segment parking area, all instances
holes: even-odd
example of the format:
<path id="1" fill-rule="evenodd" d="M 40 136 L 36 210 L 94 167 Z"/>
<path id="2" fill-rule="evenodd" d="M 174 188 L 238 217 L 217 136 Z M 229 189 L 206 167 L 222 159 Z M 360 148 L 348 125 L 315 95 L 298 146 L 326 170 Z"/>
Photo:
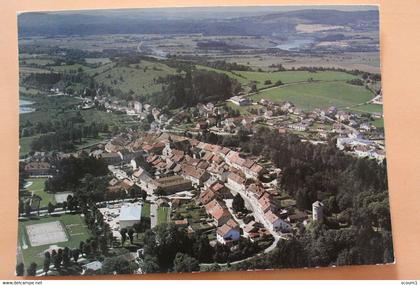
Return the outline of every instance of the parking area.
<path id="1" fill-rule="evenodd" d="M 99 208 L 99 211 L 103 214 L 104 218 L 104 220 L 110 227 L 115 238 L 120 239 L 121 238 L 120 229 L 119 217 L 122 205 L 131 205 L 135 204 L 142 205 L 142 202 L 130 203 L 126 202 L 128 203 L 121 203 L 109 204 L 105 207 Z"/>

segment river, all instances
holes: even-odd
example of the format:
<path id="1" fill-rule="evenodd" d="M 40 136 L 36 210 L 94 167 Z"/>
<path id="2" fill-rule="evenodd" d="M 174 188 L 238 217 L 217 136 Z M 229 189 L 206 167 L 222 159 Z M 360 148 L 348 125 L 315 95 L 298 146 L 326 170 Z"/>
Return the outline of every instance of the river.
<path id="1" fill-rule="evenodd" d="M 289 51 L 292 50 L 296 50 L 309 47 L 313 42 L 314 44 L 314 39 L 310 38 L 298 38 L 294 39 L 289 39 L 282 43 L 274 47 L 276 48 Z"/>

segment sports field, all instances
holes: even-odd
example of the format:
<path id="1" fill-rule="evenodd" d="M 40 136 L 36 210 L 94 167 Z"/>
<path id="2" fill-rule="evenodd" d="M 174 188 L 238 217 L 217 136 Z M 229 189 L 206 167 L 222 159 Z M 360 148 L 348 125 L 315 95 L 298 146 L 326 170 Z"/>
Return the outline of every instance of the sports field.
<path id="1" fill-rule="evenodd" d="M 29 241 L 28 245 L 33 247 L 48 244 L 52 244 L 57 243 L 64 242 L 68 241 L 68 238 L 61 223 L 57 221 L 35 224 L 26 225 L 26 231 Z"/>
<path id="2" fill-rule="evenodd" d="M 32 262 L 37 263 L 38 268 L 42 268 L 43 262 L 44 252 L 49 249 L 60 247 L 78 248 L 80 241 L 84 241 L 91 236 L 90 235 L 82 217 L 78 214 L 66 214 L 59 216 L 48 216 L 30 219 L 23 221 L 19 221 L 18 225 L 19 237 L 18 262 L 23 261 L 26 268 Z"/>
<path id="3" fill-rule="evenodd" d="M 373 96 L 371 92 L 364 87 L 348 84 L 342 81 L 337 81 L 335 82 L 318 82 L 304 83 L 282 86 L 264 91 L 262 91 L 255 95 L 251 96 L 254 101 L 258 101 L 263 98 L 276 102 L 290 101 L 303 110 L 311 110 L 315 108 L 327 108 L 331 106 L 335 106 L 339 108 L 353 106 L 370 100 Z"/>

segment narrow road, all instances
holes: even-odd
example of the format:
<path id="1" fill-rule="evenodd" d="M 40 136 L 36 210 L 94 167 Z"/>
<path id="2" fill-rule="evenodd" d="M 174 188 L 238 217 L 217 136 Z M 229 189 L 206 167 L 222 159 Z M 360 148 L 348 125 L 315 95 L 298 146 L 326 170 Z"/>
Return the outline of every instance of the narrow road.
<path id="1" fill-rule="evenodd" d="M 228 187 L 232 192 L 239 193 L 246 203 L 251 207 L 255 217 L 255 219 L 262 223 L 264 226 L 270 233 L 274 238 L 273 244 L 264 250 L 265 253 L 272 251 L 276 246 L 278 241 L 282 238 L 283 239 L 285 239 L 282 235 L 271 229 L 269 224 L 266 219 L 265 220 L 264 214 L 258 204 L 258 202 L 255 198 L 251 197 L 250 197 L 242 191 L 238 191 L 234 189 L 229 188 L 230 187 L 226 184 L 224 186 Z"/>
<path id="2" fill-rule="evenodd" d="M 156 227 L 157 223 L 157 206 L 155 202 L 153 201 L 154 202 L 150 203 L 150 214 L 151 228 L 152 228 Z"/>

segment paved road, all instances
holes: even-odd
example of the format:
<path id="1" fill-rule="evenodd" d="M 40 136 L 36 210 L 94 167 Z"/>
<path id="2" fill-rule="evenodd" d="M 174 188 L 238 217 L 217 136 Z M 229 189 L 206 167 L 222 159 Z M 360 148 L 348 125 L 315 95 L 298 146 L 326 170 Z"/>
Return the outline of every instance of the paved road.
<path id="1" fill-rule="evenodd" d="M 157 206 L 155 202 L 153 202 L 156 200 L 153 200 L 153 201 L 150 205 L 150 214 L 151 228 L 152 228 L 156 227 L 157 223 Z"/>

